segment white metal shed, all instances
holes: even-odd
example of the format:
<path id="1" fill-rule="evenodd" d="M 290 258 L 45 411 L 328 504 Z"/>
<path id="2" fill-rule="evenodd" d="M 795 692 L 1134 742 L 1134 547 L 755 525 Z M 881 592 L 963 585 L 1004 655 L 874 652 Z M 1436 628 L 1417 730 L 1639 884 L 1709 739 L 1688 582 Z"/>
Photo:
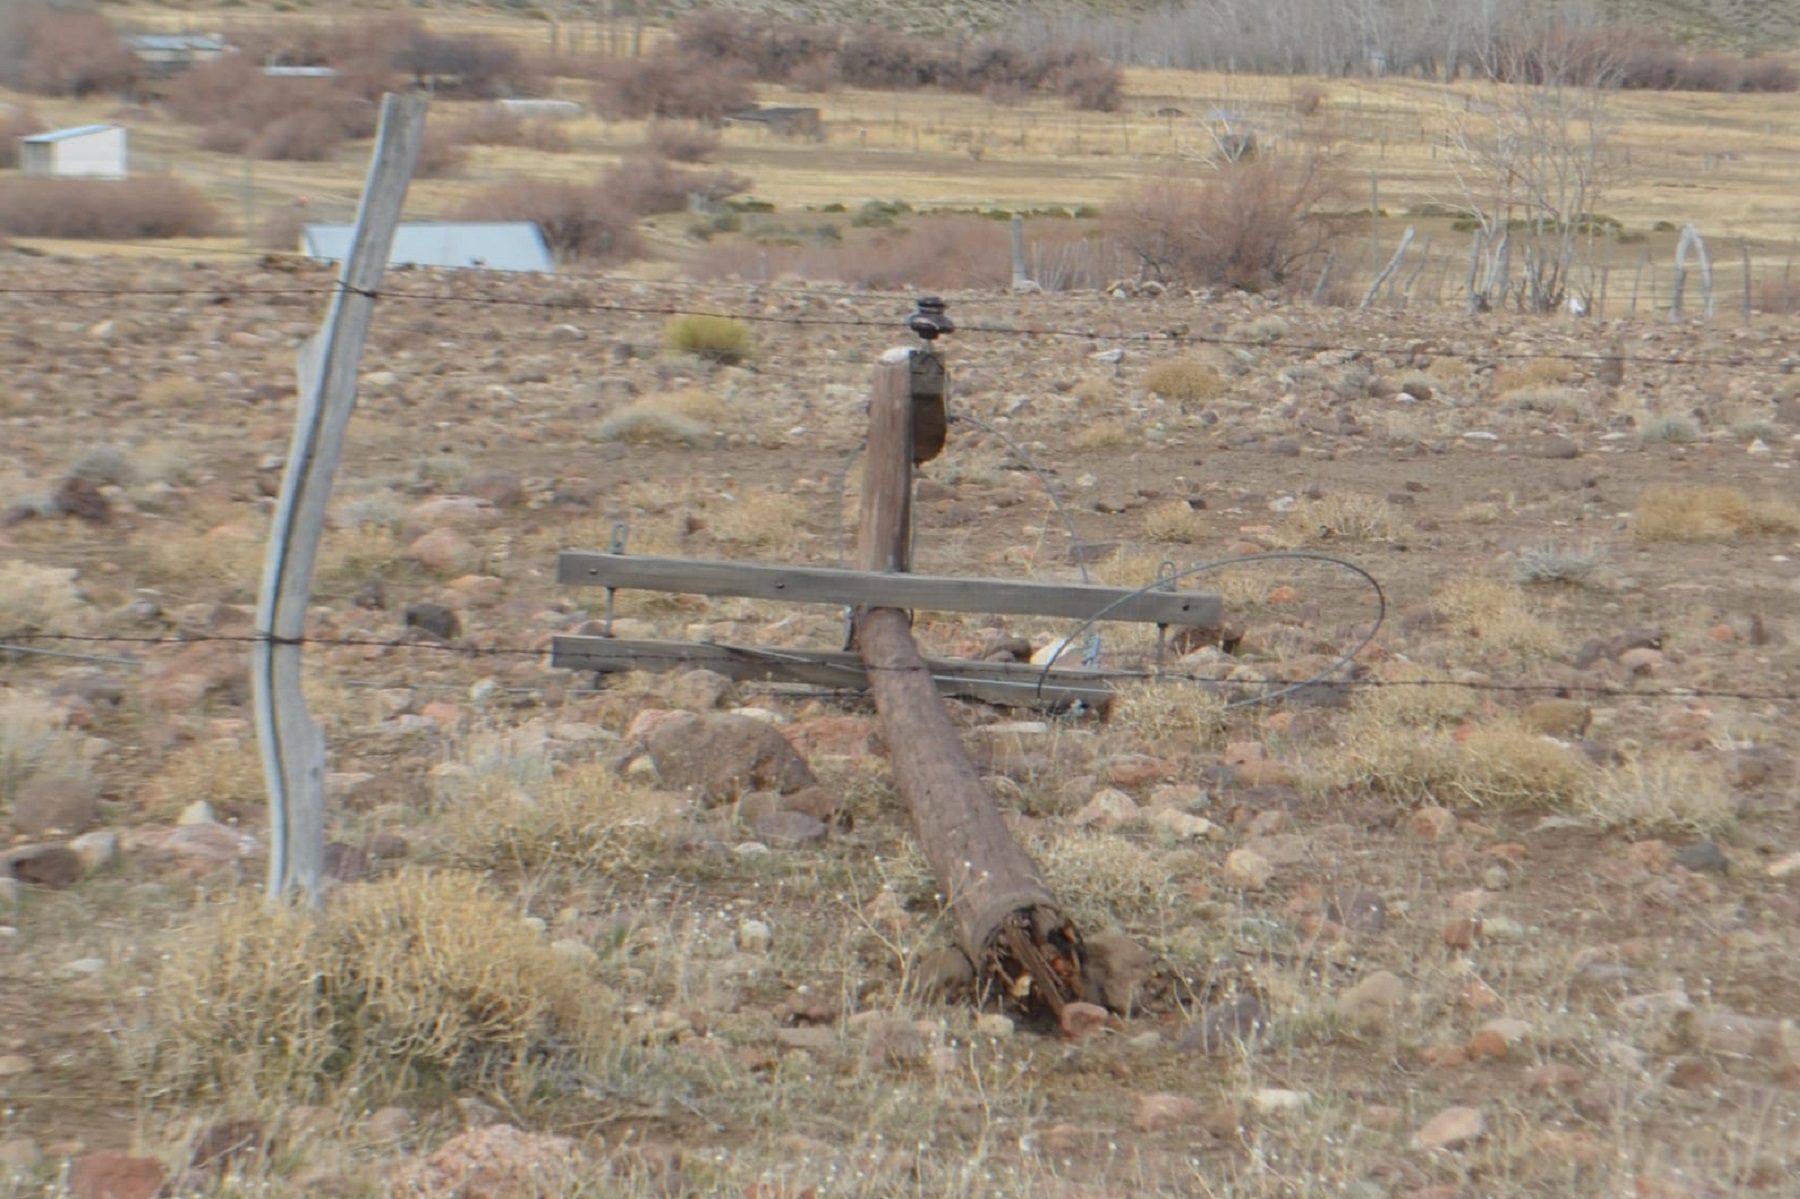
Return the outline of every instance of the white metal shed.
<path id="1" fill-rule="evenodd" d="M 26 176 L 122 179 L 128 175 L 128 145 L 126 128 L 109 124 L 93 124 L 66 128 L 28 136 L 21 139 L 21 165 Z"/>
<path id="2" fill-rule="evenodd" d="M 414 266 L 551 273 L 555 266 L 538 226 L 530 222 L 435 222 L 402 224 L 398 227 L 389 260 L 389 266 Z M 301 238 L 301 254 L 315 258 L 340 261 L 348 253 L 355 227 L 347 224 L 317 224 L 304 226 Z"/>

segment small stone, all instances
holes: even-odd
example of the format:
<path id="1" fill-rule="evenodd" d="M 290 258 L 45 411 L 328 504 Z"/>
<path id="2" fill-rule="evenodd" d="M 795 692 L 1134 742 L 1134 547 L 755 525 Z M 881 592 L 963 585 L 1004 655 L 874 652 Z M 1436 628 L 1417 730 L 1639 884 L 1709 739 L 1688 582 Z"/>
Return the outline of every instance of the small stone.
<path id="1" fill-rule="evenodd" d="M 411 1130 L 415 1122 L 411 1113 L 403 1107 L 389 1106 L 376 1110 L 359 1125 L 359 1130 L 371 1141 L 396 1141 Z"/>
<path id="2" fill-rule="evenodd" d="M 177 826 L 189 826 L 213 823 L 216 818 L 213 807 L 205 800 L 197 800 L 182 808 L 176 820 Z"/>
<path id="3" fill-rule="evenodd" d="M 1491 1035 L 1498 1038 L 1506 1050 L 1514 1049 L 1526 1043 L 1530 1038 L 1533 1030 L 1529 1023 L 1521 1019 L 1509 1017 L 1502 1017 L 1487 1021 L 1477 1032 Z"/>
<path id="4" fill-rule="evenodd" d="M 451 642 L 461 634 L 460 620 L 455 611 L 445 605 L 429 602 L 416 602 L 406 605 L 403 611 L 404 626 L 408 629 L 416 629 L 440 641 Z"/>
<path id="5" fill-rule="evenodd" d="M 1140 812 L 1136 802 L 1122 790 L 1109 787 L 1096 792 L 1073 819 L 1078 826 L 1110 830 L 1118 828 L 1136 819 Z"/>
<path id="6" fill-rule="evenodd" d="M 1310 1096 L 1305 1092 L 1275 1088 L 1265 1088 L 1254 1091 L 1250 1097 L 1250 1105 L 1259 1113 L 1266 1116 L 1275 1116 L 1300 1111 L 1310 1103 Z"/>
<path id="7" fill-rule="evenodd" d="M 783 810 L 761 817 L 752 826 L 758 838 L 769 847 L 791 849 L 808 847 L 822 843 L 826 838 L 828 829 L 825 823 L 817 818 L 802 812 Z"/>
<path id="8" fill-rule="evenodd" d="M 1482 918 L 1478 932 L 1480 938 L 1498 941 L 1516 941 L 1525 937 L 1527 929 L 1517 921 L 1505 915 L 1493 915 Z"/>
<path id="9" fill-rule="evenodd" d="M 1149 824 L 1179 839 L 1203 839 L 1217 835 L 1218 828 L 1211 820 L 1171 807 L 1155 809 L 1149 817 Z"/>
<path id="10" fill-rule="evenodd" d="M 1266 887 L 1274 872 L 1274 867 L 1267 858 L 1253 850 L 1239 849 L 1228 854 L 1221 871 L 1221 878 L 1228 885 L 1244 891 L 1260 891 Z"/>
<path id="11" fill-rule="evenodd" d="M 768 953 L 772 947 L 773 937 L 772 928 L 764 921 L 753 919 L 746 919 L 740 922 L 737 931 L 737 943 L 742 952 L 761 955 Z"/>
<path id="12" fill-rule="evenodd" d="M 1464 1106 L 1453 1106 L 1441 1110 L 1424 1124 L 1415 1135 L 1413 1143 L 1416 1148 L 1432 1150 L 1457 1148 L 1479 1139 L 1485 1131 L 1485 1118 L 1478 1109 Z"/>
<path id="13" fill-rule="evenodd" d="M 1140 1132 L 1151 1133 L 1196 1125 L 1205 1111 L 1200 1102 L 1190 1097 L 1166 1093 L 1141 1095 L 1136 1102 L 1134 1125 Z"/>
<path id="14" fill-rule="evenodd" d="M 106 965 L 104 959 L 90 957 L 72 960 L 64 965 L 63 969 L 64 973 L 73 977 L 94 977 L 104 972 Z"/>
<path id="15" fill-rule="evenodd" d="M 1000 1013 L 984 1013 L 976 1017 L 974 1028 L 977 1035 L 994 1039 L 1005 1039 L 1014 1035 L 1015 1027 L 1012 1018 Z"/>
<path id="16" fill-rule="evenodd" d="M 731 680 L 711 670 L 697 669 L 685 673 L 676 679 L 670 690 L 670 701 L 678 708 L 698 713 L 717 709 L 725 705 L 733 694 L 734 685 Z"/>
<path id="17" fill-rule="evenodd" d="M 1776 879 L 1786 879 L 1792 877 L 1800 876 L 1800 852 L 1793 852 L 1785 855 L 1770 863 L 1766 869 L 1768 877 Z"/>
<path id="18" fill-rule="evenodd" d="M 30 777 L 20 784 L 11 799 L 10 824 L 16 832 L 28 838 L 68 836 L 83 832 L 95 822 L 99 814 L 99 786 L 93 782 L 75 779 Z"/>
<path id="19" fill-rule="evenodd" d="M 1409 827 L 1416 836 L 1433 840 L 1443 839 L 1453 833 L 1456 827 L 1456 816 L 1448 810 L 1438 805 L 1425 805 L 1412 812 L 1408 820 Z"/>
<path id="20" fill-rule="evenodd" d="M 1727 874 L 1730 868 L 1729 860 L 1719 845 L 1711 840 L 1703 840 L 1684 847 L 1676 851 L 1673 858 L 1674 864 L 1692 872 Z"/>
<path id="21" fill-rule="evenodd" d="M 481 563 L 481 553 L 469 539 L 455 529 L 446 526 L 433 529 L 421 535 L 409 544 L 406 551 L 407 557 L 428 569 L 443 574 L 467 574 L 477 569 Z"/>
<path id="22" fill-rule="evenodd" d="M 101 830 L 83 834 L 69 842 L 69 847 L 80 859 L 85 870 L 92 872 L 112 864 L 119 858 L 119 838 L 117 833 L 110 830 Z"/>
<path id="23" fill-rule="evenodd" d="M 56 889 L 66 888 L 80 879 L 83 868 L 80 856 L 66 845 L 57 842 L 37 845 L 28 845 L 0 853 L 0 878 L 9 878 L 22 883 Z"/>
<path id="24" fill-rule="evenodd" d="M 1648 647 L 1637 647 L 1625 651 L 1618 656 L 1619 665 L 1632 677 L 1642 677 L 1654 674 L 1664 662 L 1664 655 L 1660 650 Z"/>
<path id="25" fill-rule="evenodd" d="M 1189 1026 L 1178 1043 L 1182 1049 L 1199 1049 L 1208 1055 L 1229 1052 L 1241 1047 L 1254 1045 L 1262 1040 L 1269 1028 L 1268 1014 L 1257 996 L 1247 991 L 1208 1009 L 1200 1021 Z"/>
<path id="26" fill-rule="evenodd" d="M 107 1151 L 85 1153 L 72 1162 L 67 1177 L 67 1193 L 70 1199 L 152 1199 L 160 1193 L 167 1178 L 167 1169 L 158 1159 Z"/>
<path id="27" fill-rule="evenodd" d="M 31 1073 L 34 1068 L 33 1063 L 25 1056 L 18 1054 L 0 1055 L 0 1078 L 21 1076 Z"/>
<path id="28" fill-rule="evenodd" d="M 1336 1005 L 1338 1011 L 1344 1018 L 1361 1027 L 1368 1028 L 1379 1027 L 1392 1021 L 1395 1011 L 1407 998 L 1407 986 L 1397 975 L 1385 970 L 1378 970 L 1363 978 L 1339 996 Z"/>
<path id="29" fill-rule="evenodd" d="M 1442 932 L 1442 941 L 1445 946 L 1454 949 L 1470 949 L 1480 934 L 1483 921 L 1478 917 L 1459 917 L 1446 923 Z"/>
<path id="30" fill-rule="evenodd" d="M 1510 884 L 1510 876 L 1504 867 L 1497 864 L 1487 867 L 1482 876 L 1482 884 L 1484 889 L 1492 891 L 1504 890 Z"/>

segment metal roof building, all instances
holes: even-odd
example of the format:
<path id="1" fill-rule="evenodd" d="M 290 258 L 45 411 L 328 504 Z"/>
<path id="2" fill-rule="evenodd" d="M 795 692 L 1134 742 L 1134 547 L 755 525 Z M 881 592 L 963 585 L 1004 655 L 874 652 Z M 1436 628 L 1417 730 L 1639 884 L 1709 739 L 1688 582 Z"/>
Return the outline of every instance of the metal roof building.
<path id="1" fill-rule="evenodd" d="M 128 155 L 127 132 L 122 126 L 107 124 L 90 124 L 39 133 L 20 139 L 20 163 L 26 176 L 121 179 L 128 175 Z"/>
<path id="2" fill-rule="evenodd" d="M 431 222 L 399 225 L 388 265 L 551 273 L 554 269 L 554 261 L 537 225 L 527 222 Z M 309 257 L 339 261 L 349 252 L 354 226 L 346 224 L 313 224 L 303 228 L 300 251 Z"/>

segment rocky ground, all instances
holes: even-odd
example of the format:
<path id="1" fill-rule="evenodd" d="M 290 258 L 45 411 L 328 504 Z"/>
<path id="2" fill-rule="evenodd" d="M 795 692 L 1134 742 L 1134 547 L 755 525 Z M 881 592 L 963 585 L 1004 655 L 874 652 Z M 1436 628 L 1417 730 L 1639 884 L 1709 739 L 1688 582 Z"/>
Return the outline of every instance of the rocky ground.
<path id="1" fill-rule="evenodd" d="M 858 1195 L 1712 1195 L 1792 1193 L 1800 1142 L 1800 819 L 1795 818 L 1800 406 L 1786 323 L 1657 325 L 1302 308 L 1235 294 L 951 295 L 954 405 L 972 417 L 920 482 L 919 569 L 1007 578 L 1148 582 L 1160 567 L 1288 548 L 1342 555 L 1379 579 L 1389 610 L 1349 686 L 1227 709 L 1210 689 L 1179 682 L 1128 687 L 1105 717 L 952 705 L 968 746 L 1061 899 L 1111 968 L 1113 1017 L 1072 1034 L 1029 1028 L 959 992 L 929 871 L 912 846 L 878 723 L 864 700 L 673 673 L 597 681 L 545 666 L 550 635 L 593 628 L 602 597 L 555 584 L 556 550 L 604 548 L 624 521 L 629 549 L 710 558 L 837 562 L 871 363 L 901 332 L 911 298 L 805 289 L 393 274 L 379 303 L 315 597 L 309 654 L 309 700 L 329 733 L 333 899 L 320 920 L 258 915 L 266 832 L 244 686 L 251 599 L 294 411 L 294 350 L 320 321 L 330 276 L 307 268 L 11 258 L 0 262 L 0 631 L 169 640 L 16 641 L 82 657 L 0 656 L 0 806 L 10 839 L 0 900 L 0 1193 Z M 1288 559 L 1202 572 L 1182 584 L 1225 596 L 1225 644 L 1178 644 L 1179 674 L 1230 681 L 1234 699 L 1323 670 L 1370 625 L 1369 590 L 1337 567 Z M 621 593 L 620 634 L 835 648 L 841 614 L 738 600 Z M 940 654 L 1037 653 L 1072 622 L 919 615 L 919 640 Z M 727 367 L 663 349 L 667 307 L 752 317 L 750 357 Z M 1102 663 L 1147 662 L 1149 633 L 1105 625 Z M 1068 505 L 1077 551 L 1044 483 Z"/>

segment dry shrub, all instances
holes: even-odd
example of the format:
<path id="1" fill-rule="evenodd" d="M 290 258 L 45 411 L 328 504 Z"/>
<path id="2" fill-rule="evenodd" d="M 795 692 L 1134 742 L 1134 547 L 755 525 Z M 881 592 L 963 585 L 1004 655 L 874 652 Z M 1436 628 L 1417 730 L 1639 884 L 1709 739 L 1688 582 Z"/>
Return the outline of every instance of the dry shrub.
<path id="1" fill-rule="evenodd" d="M 468 154 L 455 130 L 446 130 L 439 125 L 428 123 L 415 163 L 414 174 L 416 178 L 440 178 L 455 174 L 467 164 Z"/>
<path id="2" fill-rule="evenodd" d="M 553 868 L 575 871 L 606 871 L 634 864 L 641 868 L 645 855 L 670 845 L 679 820 L 679 797 L 627 784 L 602 764 L 569 768 L 546 785 L 527 788 L 501 781 L 496 785 L 482 786 L 466 797 L 446 804 L 437 822 L 440 855 L 451 864 L 470 869 L 532 871 Z"/>
<path id="3" fill-rule="evenodd" d="M 1384 663 L 1375 670 L 1373 687 L 1357 694 L 1353 702 L 1353 715 L 1377 725 L 1402 729 L 1422 729 L 1456 724 L 1473 714 L 1476 709 L 1476 694 L 1469 688 L 1435 681 L 1441 676 L 1406 661 Z"/>
<path id="4" fill-rule="evenodd" d="M 602 174 L 598 187 L 605 202 L 624 212 L 641 215 L 686 211 L 695 197 L 703 204 L 712 204 L 747 190 L 752 182 L 747 178 L 725 170 L 703 171 L 684 170 L 661 158 L 633 156 Z"/>
<path id="5" fill-rule="evenodd" d="M 476 220 L 522 220 L 536 223 L 550 249 L 561 260 L 598 264 L 624 261 L 642 254 L 642 243 L 634 230 L 635 213 L 618 210 L 596 186 L 554 180 L 514 177 L 473 196 L 460 209 L 461 218 Z"/>
<path id="6" fill-rule="evenodd" d="M 1756 500 L 1736 488 L 1714 485 L 1654 485 L 1641 495 L 1634 513 L 1633 531 L 1641 540 L 1694 541 L 1726 540 L 1736 537 L 1800 532 L 1800 507 L 1787 500 Z"/>
<path id="7" fill-rule="evenodd" d="M 219 231 L 221 221 L 211 202 L 196 188 L 180 180 L 158 175 L 122 180 L 94 180 L 43 178 L 15 179 L 0 183 L 0 232 L 16 236 L 116 240 L 211 236 Z"/>
<path id="8" fill-rule="evenodd" d="M 1188 359 L 1174 359 L 1155 363 L 1144 373 L 1144 385 L 1148 392 L 1166 399 L 1184 402 L 1201 402 L 1218 398 L 1227 391 L 1227 383 L 1221 373 L 1210 365 Z"/>
<path id="9" fill-rule="evenodd" d="M 803 529 L 808 512 L 806 507 L 786 492 L 768 489 L 755 489 L 744 492 L 734 504 L 709 510 L 706 521 L 707 530 L 718 540 L 736 545 L 761 548 L 793 546 Z"/>
<path id="10" fill-rule="evenodd" d="M 1403 524 L 1396 509 L 1385 500 L 1356 493 L 1350 493 L 1307 502 L 1295 509 L 1289 517 L 1289 524 L 1302 540 L 1310 542 L 1342 541 L 1359 542 L 1381 542 L 1397 540 L 1403 533 Z"/>
<path id="11" fill-rule="evenodd" d="M 146 385 L 139 396 L 146 404 L 159 409 L 164 409 L 199 406 L 205 400 L 205 390 L 200 381 L 184 375 L 169 375 Z"/>
<path id="12" fill-rule="evenodd" d="M 67 729 L 62 716 L 39 696 L 0 688 L 0 810 L 10 814 L 16 798 L 27 782 L 53 783 L 87 789 L 95 785 L 93 758 L 101 744 Z M 0 572 L 0 586 L 4 586 L 6 576 Z"/>
<path id="13" fill-rule="evenodd" d="M 564 153 L 572 146 L 568 133 L 554 121 L 544 120 L 526 121 L 517 114 L 498 107 L 490 107 L 465 120 L 454 129 L 455 140 L 470 145 L 516 147 L 548 153 Z"/>
<path id="14" fill-rule="evenodd" d="M 713 427 L 722 426 L 730 421 L 732 413 L 730 408 L 712 392 L 698 387 L 689 387 L 670 392 L 661 392 L 645 396 L 634 402 L 633 407 L 670 412 Z"/>
<path id="15" fill-rule="evenodd" d="M 1575 417 L 1586 414 L 1588 406 L 1581 394 L 1570 388 L 1555 386 L 1530 386 L 1511 390 L 1503 397 L 1503 407 L 1509 411 Z"/>
<path id="16" fill-rule="evenodd" d="M 1085 927 L 1103 928 L 1124 921 L 1154 920 L 1159 912 L 1166 912 L 1172 874 L 1166 862 L 1147 849 L 1122 837 L 1083 830 L 1052 833 L 1032 849 L 1059 901 L 1066 902 L 1074 919 Z"/>
<path id="17" fill-rule="evenodd" d="M 717 130 L 702 125 L 654 121 L 646 128 L 645 145 L 647 150 L 658 157 L 678 162 L 695 163 L 704 161 L 718 148 L 721 138 Z"/>
<path id="18" fill-rule="evenodd" d="M 1146 681 L 1130 683 L 1119 687 L 1108 711 L 1108 726 L 1125 730 L 1151 741 L 1177 738 L 1198 748 L 1219 742 L 1226 726 L 1228 714 L 1223 696 L 1202 686 L 1183 683 Z"/>
<path id="19" fill-rule="evenodd" d="M 167 101 L 170 112 L 185 122 L 201 126 L 200 147 L 222 153 L 247 153 L 267 160 L 322 161 L 347 139 L 370 136 L 375 130 L 376 110 L 353 82 L 342 78 L 268 78 L 245 53 L 226 56 L 183 73 L 170 85 Z"/>
<path id="20" fill-rule="evenodd" d="M 1505 33 L 1486 63 L 1498 81 L 1530 84 L 1564 84 L 1644 90 L 1704 91 L 1730 94 L 1800 91 L 1800 73 L 1780 58 L 1767 58 L 1714 51 L 1693 52 L 1680 47 L 1653 29 L 1642 26 L 1589 24 L 1573 22 L 1532 23 Z"/>
<path id="21" fill-rule="evenodd" d="M 742 67 L 734 63 L 708 59 L 666 44 L 637 59 L 617 59 L 606 64 L 593 92 L 594 109 L 608 119 L 639 119 L 649 117 L 717 121 L 729 113 L 755 106 L 755 94 Z"/>
<path id="22" fill-rule="evenodd" d="M 75 631 L 87 602 L 75 582 L 77 571 L 72 568 L 49 567 L 15 558 L 0 561 L 0 634 L 51 631 Z"/>
<path id="23" fill-rule="evenodd" d="M 1434 594 L 1431 606 L 1443 616 L 1455 632 L 1478 640 L 1480 644 L 1500 652 L 1529 656 L 1548 656 L 1558 648 L 1562 639 L 1555 629 L 1533 614 L 1523 594 L 1516 588 L 1489 579 L 1465 578 L 1445 585 Z"/>
<path id="24" fill-rule="evenodd" d="M 1121 448 L 1132 441 L 1131 434 L 1123 422 L 1113 420 L 1088 423 L 1081 428 L 1070 438 L 1069 446 L 1076 451 L 1091 452 Z"/>
<path id="25" fill-rule="evenodd" d="M 1583 757 L 1554 740 L 1517 725 L 1502 723 L 1477 728 L 1461 743 L 1449 797 L 1475 807 L 1569 810 L 1589 806 L 1595 792 L 1596 774 Z"/>
<path id="26" fill-rule="evenodd" d="M 1143 527 L 1146 536 L 1158 542 L 1192 543 L 1202 540 L 1205 534 L 1205 521 L 1185 500 L 1173 500 L 1152 507 L 1144 514 Z"/>
<path id="27" fill-rule="evenodd" d="M 169 754 L 143 794 L 143 815 L 151 819 L 173 821 L 186 806 L 204 800 L 220 813 L 235 813 L 262 803 L 267 793 L 259 755 L 253 746 L 228 739 L 190 743 Z"/>
<path id="28" fill-rule="evenodd" d="M 796 246 L 760 246 L 744 241 L 720 241 L 698 248 L 684 263 L 684 274 L 697 279 L 760 277 L 766 266 L 770 277 L 790 276 L 878 290 L 1004 288 L 1011 280 L 1010 251 L 1007 227 L 1000 222 L 965 216 L 936 216 L 920 219 L 912 228 L 901 231 L 859 231 L 839 244 Z"/>
<path id="29" fill-rule="evenodd" d="M 632 404 L 607 415 L 596 428 L 593 435 L 599 442 L 689 448 L 697 446 L 707 440 L 707 428 L 696 420 L 681 413 L 646 404 Z"/>
<path id="30" fill-rule="evenodd" d="M 105 91 L 125 91 L 141 79 L 144 67 L 121 39 L 109 20 L 99 12 L 63 4 L 11 0 L 0 13 L 0 84 L 45 95 L 82 96 Z"/>
<path id="31" fill-rule="evenodd" d="M 344 887 L 320 913 L 267 907 L 257 895 L 240 892 L 180 940 L 150 991 L 134 1063 L 150 1096 L 283 1099 L 294 1103 L 351 1096 L 359 1107 L 378 1106 L 420 1092 L 499 1090 L 514 1099 L 527 1097 L 535 1070 L 593 1061 L 607 1039 L 609 997 L 579 967 L 529 931 L 512 908 L 487 893 L 469 875 L 409 871 L 379 882 Z"/>
<path id="32" fill-rule="evenodd" d="M 691 355 L 722 364 L 734 364 L 743 361 L 752 350 L 749 326 L 729 317 L 701 314 L 689 314 L 671 318 L 664 328 L 664 344 L 672 352 Z"/>
<path id="33" fill-rule="evenodd" d="M 1506 368 L 1496 371 L 1491 382 L 1491 390 L 1495 396 L 1506 396 L 1510 393 L 1564 383 L 1573 375 L 1573 368 L 1567 361 L 1555 359 L 1537 359 L 1514 367 Z"/>
<path id="34" fill-rule="evenodd" d="M 1157 580 L 1164 557 L 1160 555 L 1129 551 L 1122 547 L 1110 556 L 1092 565 L 1089 570 L 1094 581 L 1107 586 L 1137 588 L 1143 587 Z"/>
<path id="35" fill-rule="evenodd" d="M 1318 113 L 1326 98 L 1325 93 L 1319 85 L 1311 83 L 1302 83 L 1295 86 L 1290 95 L 1290 106 L 1297 115 L 1310 118 Z"/>
<path id="36" fill-rule="evenodd" d="M 43 131 L 45 127 L 35 112 L 28 108 L 15 110 L 0 109 L 0 170 L 16 168 L 19 164 L 19 139 Z"/>
<path id="37" fill-rule="evenodd" d="M 1321 203 L 1341 191 L 1338 175 L 1322 155 L 1312 154 L 1294 157 L 1271 156 L 1226 165 L 1203 177 L 1168 177 L 1136 188 L 1106 210 L 1106 225 L 1112 236 L 1136 258 L 1142 270 L 1162 281 L 1260 290 L 1287 282 L 1321 253 L 1330 235 L 1330 226 L 1311 215 Z"/>
<path id="38" fill-rule="evenodd" d="M 1619 765 L 1604 770 L 1586 805 L 1587 815 L 1603 828 L 1629 830 L 1640 834 L 1710 836 L 1729 828 L 1736 820 L 1736 804 L 1717 763 L 1696 754 L 1669 750 L 1661 750 L 1630 757 Z"/>

